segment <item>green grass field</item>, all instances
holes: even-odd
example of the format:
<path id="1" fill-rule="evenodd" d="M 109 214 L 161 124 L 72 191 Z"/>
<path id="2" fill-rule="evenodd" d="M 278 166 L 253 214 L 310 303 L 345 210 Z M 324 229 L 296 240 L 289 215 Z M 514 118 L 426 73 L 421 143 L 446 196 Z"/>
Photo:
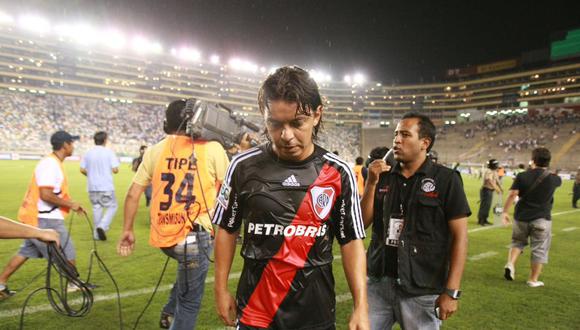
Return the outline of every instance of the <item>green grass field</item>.
<path id="1" fill-rule="evenodd" d="M 528 288 L 525 283 L 529 269 L 529 251 L 525 252 L 517 266 L 516 280 L 512 283 L 503 279 L 503 270 L 511 235 L 511 228 L 495 227 L 477 231 L 475 216 L 470 216 L 469 257 L 462 284 L 463 294 L 458 313 L 444 324 L 444 328 L 477 329 L 564 329 L 580 328 L 577 314 L 580 310 L 580 265 L 578 261 L 580 222 L 580 212 L 571 208 L 572 181 L 566 181 L 556 194 L 554 210 L 553 239 L 549 262 L 541 278 L 547 285 L 542 288 Z M 147 211 L 143 200 L 136 224 L 136 252 L 127 259 L 117 256 L 115 248 L 122 224 L 122 202 L 132 177 L 129 165 L 123 165 L 115 180 L 120 207 L 106 241 L 97 243 L 100 254 L 118 282 L 122 293 L 128 295 L 121 300 L 125 327 L 130 328 L 145 305 L 159 277 L 165 258 L 159 250 L 148 246 L 148 229 Z M 114 288 L 107 276 L 95 266 L 93 281 L 100 286 L 93 292 L 98 298 L 89 314 L 82 318 L 69 318 L 61 316 L 50 310 L 33 311 L 25 317 L 25 329 L 114 329 L 118 327 L 118 319 Z M 0 329 L 17 329 L 19 325 L 19 310 L 30 292 L 44 285 L 44 277 L 31 282 L 33 277 L 46 267 L 46 260 L 29 260 L 9 281 L 11 289 L 19 291 L 15 296 L 0 303 Z M 36 162 L 30 161 L 1 161 L 0 166 L 0 214 L 14 218 Z M 92 247 L 91 234 L 85 220 L 75 217 L 72 229 L 72 236 L 76 246 L 81 277 L 86 277 L 90 251 Z M 168 294 L 168 287 L 175 278 L 175 262 L 170 263 L 161 288 L 140 323 L 140 329 L 157 329 L 159 314 Z M 335 260 L 336 294 L 342 298 L 337 305 L 337 327 L 344 330 L 352 306 L 340 259 Z M 198 322 L 198 329 L 224 329 L 215 312 L 213 293 L 213 267 L 209 268 L 207 288 Z M 86 180 L 78 171 L 79 163 L 67 162 L 66 166 L 73 198 L 90 209 L 86 188 Z M 21 240 L 2 240 L 0 244 L 0 268 L 18 250 Z M 479 180 L 464 177 L 465 187 L 473 213 L 477 213 Z M 44 293 L 32 299 L 29 306 L 46 306 L 48 302 Z M 240 273 L 242 264 L 238 247 L 232 273 Z M 230 290 L 234 293 L 238 279 L 230 279 Z M 510 183 L 509 179 L 503 186 L 507 190 Z M 335 243 L 335 255 L 340 253 Z"/>

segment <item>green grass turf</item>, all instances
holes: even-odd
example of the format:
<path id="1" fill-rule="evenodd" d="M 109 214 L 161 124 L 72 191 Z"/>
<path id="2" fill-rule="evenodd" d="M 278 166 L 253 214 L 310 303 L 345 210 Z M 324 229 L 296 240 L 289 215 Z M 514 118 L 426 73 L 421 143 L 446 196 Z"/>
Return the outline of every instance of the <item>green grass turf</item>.
<path id="1" fill-rule="evenodd" d="M 510 282 L 503 280 L 503 268 L 511 235 L 511 228 L 493 228 L 469 234 L 469 257 L 492 251 L 497 254 L 478 260 L 468 261 L 462 286 L 464 292 L 458 313 L 444 324 L 444 328 L 497 329 L 501 328 L 538 329 L 567 329 L 580 327 L 578 319 L 580 291 L 578 253 L 579 247 L 580 211 L 554 216 L 553 237 L 550 260 L 541 278 L 547 285 L 543 288 L 528 288 L 525 283 L 529 268 L 529 251 L 525 252 L 517 266 L 516 281 Z M 120 173 L 114 177 L 120 208 L 114 220 L 106 242 L 98 242 L 99 252 L 116 279 L 122 292 L 152 288 L 158 280 L 165 258 L 159 250 L 149 246 L 147 212 L 143 200 L 136 223 L 136 252 L 127 259 L 117 256 L 115 249 L 122 225 L 122 202 L 133 174 L 127 165 L 122 165 Z M 51 310 L 25 315 L 25 329 L 118 329 L 116 300 L 104 301 L 97 301 L 88 315 L 82 318 L 62 317 Z M 36 162 L 30 161 L 0 161 L 0 214 L 14 218 Z M 17 295 L 0 303 L 0 314 L 21 308 L 26 296 L 34 289 L 43 286 L 43 277 L 30 281 L 47 266 L 45 260 L 29 260 L 9 281 L 10 288 L 19 291 Z M 77 249 L 79 269 L 84 279 L 87 271 L 89 254 L 92 247 L 90 232 L 84 220 L 75 216 L 71 233 Z M 198 322 L 198 329 L 223 329 L 214 309 L 213 284 L 208 284 Z M 90 209 L 86 188 L 86 179 L 78 172 L 78 163 L 68 161 L 65 167 L 68 174 L 72 197 Z M 147 293 L 121 299 L 126 327 L 130 329 L 151 294 Z M 165 290 L 158 293 L 140 323 L 140 329 L 157 329 L 159 313 L 169 293 Z M 571 211 L 572 182 L 566 181 L 556 194 L 553 213 Z M 95 265 L 93 281 L 99 285 L 94 295 L 110 295 L 114 293 L 113 285 L 105 274 Z M 465 187 L 472 210 L 477 213 L 479 180 L 464 176 Z M 1 240 L 0 245 L 0 268 L 5 264 L 21 244 L 21 240 Z M 340 258 L 335 262 L 336 292 L 339 296 L 349 293 Z M 344 330 L 353 302 L 349 299 L 337 304 L 337 327 Z M 18 329 L 20 316 L 5 316 L 0 318 L 0 329 Z M 174 281 L 176 264 L 171 261 L 161 286 L 168 286 Z M 46 294 L 39 294 L 30 301 L 29 306 L 47 305 Z M 240 272 L 242 264 L 238 247 L 232 273 Z M 473 214 L 469 220 L 469 229 L 479 228 Z M 234 292 L 238 280 L 231 279 L 229 288 Z M 213 279 L 213 265 L 207 277 Z M 562 231 L 570 227 L 579 227 L 578 230 Z M 510 183 L 509 179 L 503 185 L 507 191 Z M 339 255 L 339 248 L 335 243 L 335 254 Z"/>

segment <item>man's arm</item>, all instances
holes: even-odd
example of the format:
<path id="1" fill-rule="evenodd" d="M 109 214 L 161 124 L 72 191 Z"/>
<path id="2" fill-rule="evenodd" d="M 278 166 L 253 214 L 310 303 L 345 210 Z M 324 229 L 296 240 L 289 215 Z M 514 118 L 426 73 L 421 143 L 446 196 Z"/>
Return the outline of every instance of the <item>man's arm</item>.
<path id="1" fill-rule="evenodd" d="M 215 277 L 214 294 L 216 301 L 216 308 L 219 316 L 226 326 L 234 326 L 236 317 L 236 303 L 233 297 L 228 290 L 227 286 L 229 273 L 230 273 L 236 246 L 236 239 L 240 232 L 229 233 L 227 230 L 218 227 L 215 244 Z"/>
<path id="2" fill-rule="evenodd" d="M 390 170 L 390 166 L 387 165 L 385 161 L 381 160 L 374 160 L 369 166 L 368 171 L 368 175 L 364 190 L 363 196 L 361 200 L 361 205 L 363 221 L 365 229 L 369 227 L 373 223 L 374 207 L 374 199 L 376 187 L 378 183 L 380 174 L 386 172 Z"/>
<path id="3" fill-rule="evenodd" d="M 449 273 L 446 285 L 446 288 L 453 290 L 459 290 L 461 286 L 461 281 L 466 261 L 468 245 L 467 224 L 467 217 L 462 216 L 461 218 L 452 219 L 448 221 L 449 230 L 451 235 L 451 249 Z M 445 320 L 458 310 L 458 302 L 445 293 L 442 293 L 437 299 L 436 304 L 440 309 L 440 319 Z"/>
<path id="4" fill-rule="evenodd" d="M 124 204 L 124 213 L 123 232 L 117 247 L 118 254 L 122 256 L 129 256 L 134 250 L 135 239 L 133 230 L 134 226 L 135 216 L 137 212 L 140 198 L 146 187 L 140 185 L 135 183 L 132 183 L 126 196 Z"/>
<path id="5" fill-rule="evenodd" d="M 514 202 L 519 193 L 519 190 L 515 190 L 511 189 L 507 198 L 504 205 L 502 215 L 502 223 L 507 226 L 510 222 L 509 214 L 509 210 Z"/>
<path id="6" fill-rule="evenodd" d="M 40 199 L 47 203 L 60 207 L 69 208 L 74 211 L 78 213 L 82 213 L 86 214 L 86 213 L 82 206 L 78 203 L 71 200 L 66 200 L 61 198 L 53 192 L 53 187 L 39 187 L 39 195 Z"/>
<path id="7" fill-rule="evenodd" d="M 51 229 L 41 229 L 28 225 L 15 222 L 7 218 L 0 216 L 0 238 L 4 239 L 19 238 L 29 239 L 32 238 L 38 239 L 45 242 L 54 242 L 59 245 L 59 234 L 55 231 Z"/>
<path id="8" fill-rule="evenodd" d="M 349 329 L 369 329 L 367 292 L 366 279 L 366 259 L 363 242 L 359 239 L 350 241 L 346 244 L 341 246 L 341 250 L 344 272 L 353 298 L 354 310 L 349 321 Z"/>

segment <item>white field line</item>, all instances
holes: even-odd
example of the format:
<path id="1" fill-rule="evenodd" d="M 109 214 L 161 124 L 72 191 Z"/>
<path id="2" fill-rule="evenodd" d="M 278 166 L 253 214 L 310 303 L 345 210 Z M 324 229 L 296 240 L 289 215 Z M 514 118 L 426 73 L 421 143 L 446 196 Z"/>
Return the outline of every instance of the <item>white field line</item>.
<path id="1" fill-rule="evenodd" d="M 121 298 L 125 298 L 135 296 L 152 293 L 154 288 L 150 287 L 121 293 Z M 33 306 L 26 308 L 26 315 L 30 314 L 47 311 L 52 309 L 51 304 L 45 304 L 43 305 Z M 11 309 L 13 310 L 0 311 L 0 318 L 19 316 L 21 312 L 21 308 Z M 105 295 L 98 295 L 94 296 L 94 302 L 117 299 L 116 293 Z M 468 258 L 471 261 L 477 260 L 497 254 L 497 252 L 488 252 Z M 503 226 L 500 224 L 496 225 L 472 229 L 467 231 L 470 233 L 497 228 Z M 337 296 L 336 301 L 340 303 L 351 299 L 350 293 Z M 170 291 L 172 285 L 160 286 L 158 292 Z M 569 211 L 560 212 L 552 214 L 552 216 L 556 216 L 580 211 L 580 210 L 571 210 Z M 240 277 L 240 273 L 230 273 L 230 279 L 235 279 Z M 206 284 L 215 282 L 213 277 L 206 278 Z M 335 255 L 333 259 L 337 260 L 341 259 L 341 255 Z M 80 303 L 80 299 L 71 302 L 72 305 Z M 493 254 L 482 257 L 479 256 L 491 253 Z"/>
<path id="2" fill-rule="evenodd" d="M 498 223 L 491 226 L 489 226 L 474 228 L 467 231 L 470 233 L 482 231 L 503 227 L 501 221 L 498 221 Z M 554 213 L 552 215 L 553 217 L 572 213 L 579 212 L 580 210 L 580 209 L 576 209 L 578 210 L 572 210 Z"/>
<path id="3" fill-rule="evenodd" d="M 498 252 L 493 251 L 490 251 L 469 257 L 468 258 L 469 261 L 475 261 L 483 259 L 494 256 L 498 254 Z"/>
<path id="4" fill-rule="evenodd" d="M 155 287 L 149 287 L 135 290 L 127 291 L 120 294 L 120 298 L 125 298 L 152 293 Z M 26 315 L 41 312 L 51 310 L 52 308 L 50 304 L 27 307 L 26 312 L 25 311 Z M 21 308 L 15 308 L 15 309 L 3 311 L 0 311 L 0 318 L 19 316 L 21 312 Z M 112 300 L 117 299 L 117 293 L 102 295 L 94 295 L 94 302 Z M 164 285 L 159 287 L 157 292 L 162 292 L 171 290 L 173 284 L 169 285 Z M 82 303 L 82 298 L 71 300 L 70 305 L 73 306 Z M 241 273 L 231 273 L 228 279 L 237 279 L 240 277 Z M 210 284 L 214 282 L 214 277 L 207 277 L 205 283 Z"/>
<path id="5" fill-rule="evenodd" d="M 570 227 L 562 229 L 562 231 L 567 232 L 573 231 L 579 228 L 577 227 Z"/>

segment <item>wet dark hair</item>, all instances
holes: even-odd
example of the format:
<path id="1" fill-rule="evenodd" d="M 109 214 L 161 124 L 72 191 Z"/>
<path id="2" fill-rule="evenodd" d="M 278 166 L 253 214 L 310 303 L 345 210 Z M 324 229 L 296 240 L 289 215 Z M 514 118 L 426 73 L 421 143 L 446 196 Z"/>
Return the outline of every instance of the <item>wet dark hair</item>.
<path id="1" fill-rule="evenodd" d="M 363 165 L 364 161 L 364 159 L 363 158 L 359 156 L 359 158 L 358 156 L 355 160 L 356 165 Z"/>
<path id="2" fill-rule="evenodd" d="M 532 152 L 532 159 L 535 165 L 539 167 L 548 167 L 550 163 L 551 159 L 551 154 L 550 152 L 547 148 L 541 147 L 537 148 L 535 148 Z"/>
<path id="3" fill-rule="evenodd" d="M 269 75 L 262 85 L 258 93 L 258 106 L 263 115 L 268 106 L 269 101 L 276 101 L 280 100 L 288 102 L 296 102 L 298 105 L 297 114 L 303 114 L 309 116 L 322 105 L 322 100 L 317 83 L 312 79 L 307 71 L 296 66 L 285 66 L 277 69 L 274 73 Z M 320 120 L 314 128 L 314 136 L 316 137 L 322 124 L 322 116 Z"/>
<path id="4" fill-rule="evenodd" d="M 103 131 L 99 131 L 94 134 L 94 141 L 95 145 L 104 145 L 107 139 L 107 133 Z"/>
<path id="5" fill-rule="evenodd" d="M 407 119 L 416 118 L 420 121 L 418 122 L 419 130 L 419 138 L 428 138 L 431 142 L 426 151 L 429 152 L 433 146 L 435 142 L 436 129 L 435 126 L 428 116 L 417 112 L 407 112 L 401 119 Z"/>

